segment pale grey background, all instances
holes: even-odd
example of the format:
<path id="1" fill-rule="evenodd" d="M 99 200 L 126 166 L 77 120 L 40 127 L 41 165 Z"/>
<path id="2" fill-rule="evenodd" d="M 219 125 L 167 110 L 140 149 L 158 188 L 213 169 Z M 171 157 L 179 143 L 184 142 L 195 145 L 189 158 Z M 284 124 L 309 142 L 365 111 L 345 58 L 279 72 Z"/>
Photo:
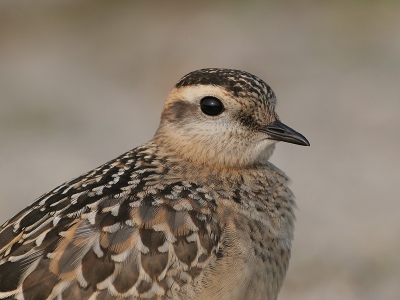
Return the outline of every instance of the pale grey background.
<path id="1" fill-rule="evenodd" d="M 398 190 L 400 175 L 400 5 L 398 1 L 284 1 L 270 5 L 262 1 L 200 1 L 189 4 L 185 1 L 33 1 L 1 0 L 0 9 L 0 223 L 12 216 L 46 191 L 150 139 L 157 127 L 163 103 L 169 91 L 179 78 L 190 71 L 206 67 L 221 67 L 242 69 L 258 75 L 271 85 L 278 97 L 278 112 L 284 122 L 304 134 L 311 141 L 311 147 L 303 147 L 282 143 L 278 145 L 272 160 L 292 178 L 298 206 L 295 238 L 290 268 L 279 299 L 400 299 L 400 208 Z"/>

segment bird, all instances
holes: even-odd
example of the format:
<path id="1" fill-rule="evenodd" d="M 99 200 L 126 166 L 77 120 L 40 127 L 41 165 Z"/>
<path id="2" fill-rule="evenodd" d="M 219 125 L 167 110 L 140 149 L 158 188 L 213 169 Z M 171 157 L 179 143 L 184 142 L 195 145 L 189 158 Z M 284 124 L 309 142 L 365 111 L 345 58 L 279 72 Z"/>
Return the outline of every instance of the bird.
<path id="1" fill-rule="evenodd" d="M 0 227 L 0 299 L 23 299 L 27 300 L 56 299 L 190 299 L 217 300 L 234 299 L 272 300 L 277 299 L 289 262 L 295 217 L 295 198 L 289 187 L 289 178 L 269 160 L 278 141 L 307 146 L 311 145 L 303 135 L 281 122 L 275 110 L 276 97 L 270 86 L 258 77 L 247 72 L 233 69 L 208 68 L 190 72 L 179 80 L 166 99 L 158 129 L 151 140 L 88 172 L 65 183 L 44 194 Z"/>

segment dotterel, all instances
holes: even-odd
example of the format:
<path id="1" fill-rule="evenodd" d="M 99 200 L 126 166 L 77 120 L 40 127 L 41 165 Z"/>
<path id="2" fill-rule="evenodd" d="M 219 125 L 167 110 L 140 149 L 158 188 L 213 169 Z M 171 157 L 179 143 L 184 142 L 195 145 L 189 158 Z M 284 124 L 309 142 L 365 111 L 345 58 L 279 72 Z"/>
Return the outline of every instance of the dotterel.
<path id="1" fill-rule="evenodd" d="M 288 179 L 284 173 L 268 161 L 277 141 L 310 145 L 304 136 L 280 122 L 275 110 L 276 97 L 270 87 L 259 78 L 243 71 L 224 69 L 202 69 L 188 74 L 177 83 L 167 99 L 162 114 L 160 126 L 152 140 L 85 174 L 63 184 L 40 197 L 36 201 L 0 227 L 0 299 L 204 299 L 253 299 L 276 300 L 287 270 L 293 236 L 294 209 L 295 205 L 293 194 L 287 186 Z"/>

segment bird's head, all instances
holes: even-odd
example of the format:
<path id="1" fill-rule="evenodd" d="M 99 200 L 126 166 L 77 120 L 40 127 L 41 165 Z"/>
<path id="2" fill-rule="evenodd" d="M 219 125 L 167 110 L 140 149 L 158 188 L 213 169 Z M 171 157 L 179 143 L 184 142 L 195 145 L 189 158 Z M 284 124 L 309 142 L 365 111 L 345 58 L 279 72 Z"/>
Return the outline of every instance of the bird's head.
<path id="1" fill-rule="evenodd" d="M 273 152 L 276 142 L 281 141 L 308 146 L 309 142 L 304 136 L 280 122 L 275 110 L 276 98 L 271 88 L 260 78 L 243 71 L 227 69 L 203 69 L 189 73 L 178 82 L 167 98 L 162 114 L 161 122 L 154 139 L 162 146 L 178 155 L 195 163 L 216 166 L 237 168 L 255 165 L 267 161 Z"/>

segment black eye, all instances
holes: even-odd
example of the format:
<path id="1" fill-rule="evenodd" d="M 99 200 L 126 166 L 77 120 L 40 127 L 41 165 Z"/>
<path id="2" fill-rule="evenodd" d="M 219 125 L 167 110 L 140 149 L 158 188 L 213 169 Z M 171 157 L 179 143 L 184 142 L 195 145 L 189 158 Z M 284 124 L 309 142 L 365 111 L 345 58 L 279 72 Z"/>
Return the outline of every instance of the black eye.
<path id="1" fill-rule="evenodd" d="M 212 97 L 206 97 L 201 100 L 200 104 L 202 112 L 208 115 L 213 116 L 220 114 L 223 110 L 224 108 L 222 103 L 219 99 Z"/>

